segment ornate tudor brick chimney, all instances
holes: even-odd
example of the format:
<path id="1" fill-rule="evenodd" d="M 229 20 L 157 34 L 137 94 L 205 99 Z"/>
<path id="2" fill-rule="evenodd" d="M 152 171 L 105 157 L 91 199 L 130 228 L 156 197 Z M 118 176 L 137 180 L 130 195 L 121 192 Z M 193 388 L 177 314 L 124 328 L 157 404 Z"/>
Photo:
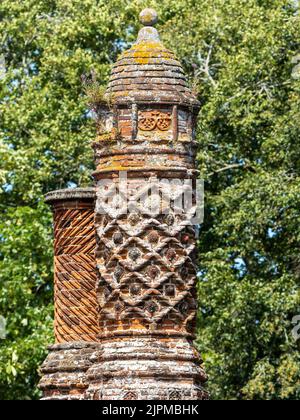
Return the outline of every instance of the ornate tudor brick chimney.
<path id="1" fill-rule="evenodd" d="M 162 45 L 156 28 L 157 14 L 153 9 L 145 9 L 139 17 L 143 25 L 136 42 L 130 50 L 123 53 L 113 68 L 106 95 L 108 105 L 98 104 L 99 132 L 93 145 L 97 167 L 94 174 L 96 197 L 93 189 L 51 193 L 47 199 L 53 206 L 55 225 L 55 325 L 57 343 L 50 348 L 50 353 L 42 368 L 43 377 L 40 384 L 45 399 L 160 400 L 199 400 L 209 398 L 203 386 L 207 378 L 201 366 L 201 360 L 192 343 L 195 332 L 195 319 L 197 311 L 196 292 L 196 229 L 177 209 L 178 204 L 175 185 L 178 180 L 190 181 L 195 194 L 196 170 L 195 166 L 196 144 L 194 135 L 199 104 L 189 88 L 182 67 L 173 54 Z M 151 211 L 139 199 L 147 196 L 156 209 Z M 123 206 L 130 201 L 129 210 L 125 212 Z"/>

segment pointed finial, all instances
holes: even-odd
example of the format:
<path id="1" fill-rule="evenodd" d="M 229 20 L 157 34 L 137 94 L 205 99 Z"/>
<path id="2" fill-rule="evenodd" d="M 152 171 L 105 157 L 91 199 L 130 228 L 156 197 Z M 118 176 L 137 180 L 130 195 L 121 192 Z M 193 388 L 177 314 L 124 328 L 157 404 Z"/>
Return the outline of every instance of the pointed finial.
<path id="1" fill-rule="evenodd" d="M 160 40 L 159 35 L 157 31 L 154 27 L 158 21 L 158 15 L 157 13 L 154 9 L 148 8 L 146 9 L 145 9 L 141 12 L 139 17 L 140 21 L 144 26 L 140 31 L 138 37 L 137 43 L 150 42 L 160 42 Z"/>
<path id="2" fill-rule="evenodd" d="M 157 24 L 158 20 L 158 16 L 157 12 L 153 9 L 149 8 L 145 8 L 140 14 L 139 19 L 140 17 L 140 22 L 145 26 L 154 26 Z"/>

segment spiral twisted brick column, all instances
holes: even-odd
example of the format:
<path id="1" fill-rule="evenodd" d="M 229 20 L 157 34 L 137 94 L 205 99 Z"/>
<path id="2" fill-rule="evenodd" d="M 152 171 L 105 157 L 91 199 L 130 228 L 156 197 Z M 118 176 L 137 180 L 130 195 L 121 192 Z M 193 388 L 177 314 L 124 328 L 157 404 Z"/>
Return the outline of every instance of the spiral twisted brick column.
<path id="1" fill-rule="evenodd" d="M 54 262 L 55 266 L 54 273 L 54 283 L 55 321 L 54 325 L 55 329 L 56 342 L 61 343 L 75 341 L 97 341 L 97 335 L 99 331 L 98 322 L 97 303 L 95 286 L 96 282 L 95 263 L 95 252 L 96 242 L 94 224 L 94 205 L 95 193 L 93 189 L 76 189 L 51 193 L 47 195 L 46 201 L 52 205 L 54 216 Z"/>

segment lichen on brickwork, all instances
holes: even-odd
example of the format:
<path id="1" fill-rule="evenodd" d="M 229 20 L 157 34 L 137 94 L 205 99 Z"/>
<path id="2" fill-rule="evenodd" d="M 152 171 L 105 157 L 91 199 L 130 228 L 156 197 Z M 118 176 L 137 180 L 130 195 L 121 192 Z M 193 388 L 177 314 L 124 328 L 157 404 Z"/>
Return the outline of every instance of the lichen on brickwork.
<path id="1" fill-rule="evenodd" d="M 107 142 L 109 143 L 114 142 L 121 139 L 120 131 L 118 129 L 114 128 L 113 127 L 110 131 L 104 132 L 100 132 L 97 136 L 96 141 L 103 142 Z"/>

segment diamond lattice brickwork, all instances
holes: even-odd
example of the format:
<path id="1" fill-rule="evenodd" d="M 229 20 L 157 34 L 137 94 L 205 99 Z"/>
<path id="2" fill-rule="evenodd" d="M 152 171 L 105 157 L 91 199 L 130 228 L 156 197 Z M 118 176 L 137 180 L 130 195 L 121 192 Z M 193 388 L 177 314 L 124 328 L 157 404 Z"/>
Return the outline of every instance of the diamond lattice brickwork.
<path id="1" fill-rule="evenodd" d="M 160 210 L 166 198 L 170 204 L 167 214 L 142 214 L 137 203 L 133 213 L 124 214 L 123 205 L 119 205 L 121 211 L 115 210 L 115 202 L 105 208 L 105 214 L 96 214 L 97 249 L 96 258 L 98 277 L 97 297 L 100 308 L 100 322 L 102 333 L 126 331 L 133 330 L 180 332 L 184 334 L 192 334 L 197 307 L 195 296 L 196 268 L 195 249 L 195 229 L 186 221 L 186 217 L 176 213 L 175 202 L 177 197 L 167 196 L 165 192 L 156 197 Z M 136 192 L 138 184 L 137 180 L 128 180 L 128 191 L 134 191 L 131 202 L 138 203 L 138 198 L 145 194 L 145 183 L 147 192 L 151 192 L 151 179 L 140 185 L 140 191 Z M 110 195 L 109 191 L 99 193 L 98 199 L 105 203 Z M 156 185 L 161 183 L 156 178 Z M 125 204 L 125 199 L 119 202 Z"/>

